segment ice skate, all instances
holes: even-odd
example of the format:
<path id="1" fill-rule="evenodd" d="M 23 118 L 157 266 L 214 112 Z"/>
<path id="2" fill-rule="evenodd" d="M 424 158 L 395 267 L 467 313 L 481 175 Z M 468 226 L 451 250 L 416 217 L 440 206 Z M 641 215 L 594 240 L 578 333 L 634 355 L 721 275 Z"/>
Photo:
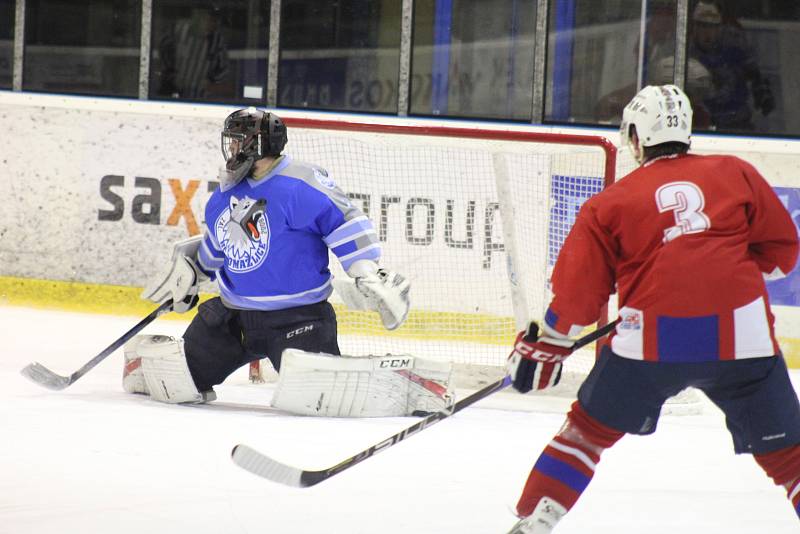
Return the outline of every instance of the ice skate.
<path id="1" fill-rule="evenodd" d="M 507 534 L 550 534 L 553 530 L 557 522 L 566 514 L 567 510 L 561 505 L 555 501 L 547 497 L 543 497 L 538 503 L 532 514 L 519 520 Z"/>

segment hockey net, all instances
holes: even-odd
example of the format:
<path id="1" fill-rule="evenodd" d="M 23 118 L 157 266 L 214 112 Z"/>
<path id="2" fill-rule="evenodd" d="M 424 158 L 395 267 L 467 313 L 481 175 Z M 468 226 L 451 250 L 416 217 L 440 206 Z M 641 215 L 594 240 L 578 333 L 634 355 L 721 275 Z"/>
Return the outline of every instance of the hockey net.
<path id="1" fill-rule="evenodd" d="M 616 148 L 604 137 L 482 129 L 374 124 L 286 118 L 290 137 L 285 151 L 293 158 L 325 167 L 333 181 L 372 219 L 383 249 L 382 265 L 411 279 L 411 311 L 405 325 L 392 332 L 384 330 L 376 313 L 347 310 L 335 293 L 330 299 L 337 311 L 340 349 L 344 354 L 405 354 L 454 362 L 456 387 L 475 387 L 500 378 L 516 333 L 532 319 L 540 320 L 550 299 L 549 276 L 559 251 L 582 203 L 615 180 Z M 551 392 L 572 395 L 595 361 L 593 345 L 568 359 L 563 384 Z M 330 266 L 335 278 L 348 278 L 333 255 Z M 251 377 L 258 377 L 259 367 L 251 367 Z"/>

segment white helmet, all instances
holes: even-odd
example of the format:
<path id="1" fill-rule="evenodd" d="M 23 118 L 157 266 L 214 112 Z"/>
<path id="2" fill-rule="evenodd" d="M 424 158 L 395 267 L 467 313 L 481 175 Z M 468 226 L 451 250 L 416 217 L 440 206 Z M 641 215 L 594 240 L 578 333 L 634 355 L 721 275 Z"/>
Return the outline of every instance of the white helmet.
<path id="1" fill-rule="evenodd" d="M 692 110 L 689 99 L 683 91 L 674 85 L 646 86 L 636 95 L 624 109 L 620 131 L 622 143 L 630 148 L 639 163 L 643 162 L 644 154 L 643 147 L 648 147 L 668 142 L 678 142 L 689 145 L 691 136 Z M 639 144 L 635 145 L 631 137 L 631 125 L 635 126 Z"/>

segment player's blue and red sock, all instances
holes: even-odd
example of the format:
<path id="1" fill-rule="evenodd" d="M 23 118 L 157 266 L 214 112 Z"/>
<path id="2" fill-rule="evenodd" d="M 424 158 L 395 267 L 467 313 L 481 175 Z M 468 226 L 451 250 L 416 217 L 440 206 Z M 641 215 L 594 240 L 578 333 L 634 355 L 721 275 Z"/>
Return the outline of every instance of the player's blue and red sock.
<path id="1" fill-rule="evenodd" d="M 787 496 L 799 518 L 800 516 L 800 445 L 796 445 L 765 454 L 760 454 L 754 455 L 755 460 L 764 470 L 769 477 L 772 478 L 776 485 L 781 485 L 786 488 Z"/>
<path id="2" fill-rule="evenodd" d="M 517 514 L 523 517 L 531 514 L 542 497 L 550 497 L 568 510 L 572 507 L 591 481 L 603 450 L 610 447 L 625 434 L 610 428 L 589 417 L 576 401 L 572 407 L 565 425 L 542 452 L 530 473 L 517 506 Z"/>

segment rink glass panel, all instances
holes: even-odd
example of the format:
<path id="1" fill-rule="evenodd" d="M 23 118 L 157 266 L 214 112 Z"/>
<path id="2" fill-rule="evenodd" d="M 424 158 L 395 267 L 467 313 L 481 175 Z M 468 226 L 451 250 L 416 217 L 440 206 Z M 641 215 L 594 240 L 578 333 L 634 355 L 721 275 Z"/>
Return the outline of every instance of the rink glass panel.
<path id="1" fill-rule="evenodd" d="M 645 45 L 640 52 L 642 0 L 619 0 L 604 3 L 600 10 L 595 0 L 550 0 L 545 121 L 596 124 L 619 124 L 623 107 L 636 93 L 639 85 L 672 83 L 674 79 L 675 32 L 677 0 L 656 0 L 648 2 L 645 23 Z"/>
<path id="2" fill-rule="evenodd" d="M 705 24 L 695 19 L 692 2 L 690 6 L 687 42 L 687 89 L 694 108 L 703 113 L 694 125 L 696 131 L 751 134 L 756 133 L 777 135 L 786 134 L 797 136 L 800 132 L 800 108 L 795 104 L 800 80 L 800 64 L 797 60 L 797 51 L 800 47 L 800 3 L 795 0 L 778 0 L 754 2 L 749 0 L 717 0 L 721 17 L 720 24 Z M 700 64 L 708 65 L 708 70 L 697 72 Z"/>
<path id="3" fill-rule="evenodd" d="M 397 113 L 401 19 L 402 2 L 395 0 L 341 0 L 337 2 L 321 2 L 314 0 L 295 0 L 282 3 L 280 44 L 281 48 L 278 81 L 278 103 L 279 107 L 389 113 Z"/>
<path id="4" fill-rule="evenodd" d="M 79 0 L 68 2 L 53 0 L 26 0 L 23 86 L 25 90 L 109 96 L 136 97 L 138 93 L 141 28 L 141 2 L 137 0 L 119 0 L 112 2 L 101 0 Z"/>
<path id="5" fill-rule="evenodd" d="M 13 45 L 15 22 L 15 4 L 14 0 L 0 0 L 0 89 L 10 89 L 12 85 L 13 63 Z"/>
<path id="6" fill-rule="evenodd" d="M 266 97 L 269 14 L 268 2 L 256 0 L 232 0 L 225 2 L 194 0 L 189 7 L 183 0 L 154 0 L 150 51 L 151 59 L 149 93 L 151 99 L 262 105 Z"/>
<path id="7" fill-rule="evenodd" d="M 493 118 L 531 120 L 532 101 L 536 14 L 536 2 L 465 0 L 442 2 L 431 0 L 419 0 L 415 2 L 410 110 L 415 115 Z"/>

